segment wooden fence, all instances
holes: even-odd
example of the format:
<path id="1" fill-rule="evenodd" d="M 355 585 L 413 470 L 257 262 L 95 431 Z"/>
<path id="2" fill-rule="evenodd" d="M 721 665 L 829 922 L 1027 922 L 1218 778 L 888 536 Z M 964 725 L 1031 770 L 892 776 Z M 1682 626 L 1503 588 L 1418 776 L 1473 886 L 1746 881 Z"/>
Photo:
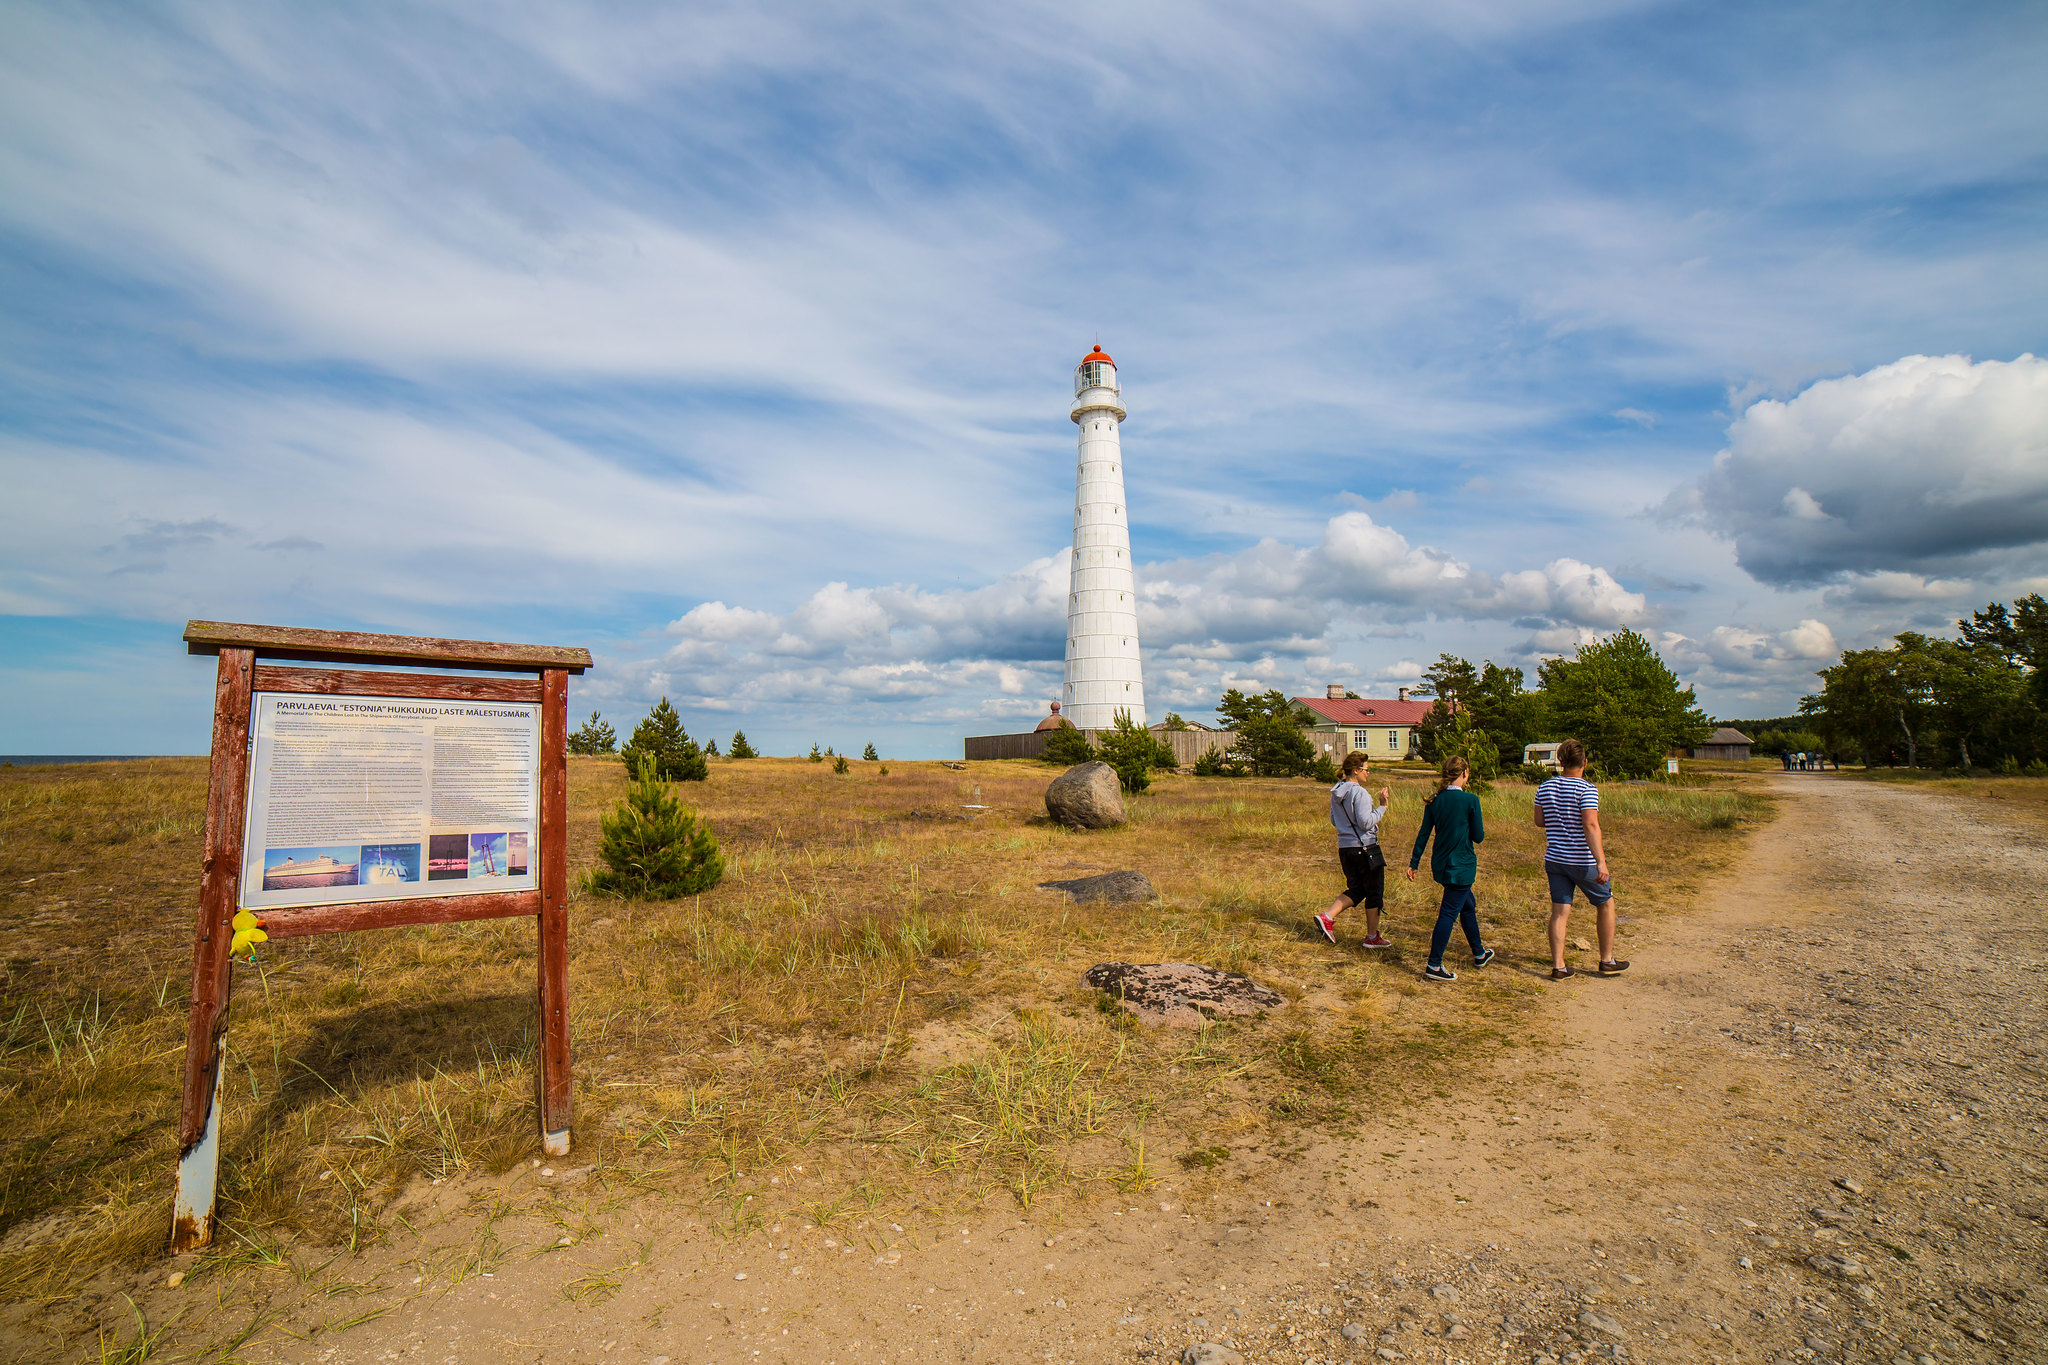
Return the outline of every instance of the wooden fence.
<path id="1" fill-rule="evenodd" d="M 964 740 L 964 758 L 968 760 L 1036 759 L 1042 756 L 1051 731 L 969 737 Z M 1210 747 L 1226 751 L 1236 741 L 1233 731 L 1171 731 L 1152 729 L 1153 739 L 1172 747 L 1177 766 L 1189 767 Z M 1091 745 L 1099 743 L 1104 731 L 1088 729 L 1081 732 Z"/>

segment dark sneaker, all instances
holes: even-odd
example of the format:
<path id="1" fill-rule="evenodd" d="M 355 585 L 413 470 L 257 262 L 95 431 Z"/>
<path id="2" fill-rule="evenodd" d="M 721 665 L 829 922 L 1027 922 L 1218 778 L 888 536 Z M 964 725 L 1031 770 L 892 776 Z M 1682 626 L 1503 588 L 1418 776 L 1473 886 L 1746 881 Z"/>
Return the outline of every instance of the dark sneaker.
<path id="1" fill-rule="evenodd" d="M 1325 914 L 1318 913 L 1313 916 L 1314 922 L 1329 942 L 1335 945 L 1338 941 L 1334 921 Z"/>
<path id="2" fill-rule="evenodd" d="M 1554 967 L 1549 974 L 1550 979 L 1554 981 L 1567 979 L 1575 975 L 1574 970 L 1568 967 Z"/>
<path id="3" fill-rule="evenodd" d="M 1361 940 L 1360 946 L 1369 949 L 1384 949 L 1392 946 L 1390 940 L 1379 934 L 1373 934 Z"/>
<path id="4" fill-rule="evenodd" d="M 1496 955 L 1496 950 L 1489 947 L 1474 958 L 1473 967 L 1482 968 L 1488 965 Z"/>
<path id="5" fill-rule="evenodd" d="M 1442 982 L 1452 982 L 1458 979 L 1455 973 L 1440 965 L 1428 965 L 1423 974 L 1427 980 Z"/>
<path id="6" fill-rule="evenodd" d="M 1625 972 L 1631 964 L 1626 960 L 1608 960 L 1600 963 L 1598 967 L 1599 975 L 1616 975 Z"/>

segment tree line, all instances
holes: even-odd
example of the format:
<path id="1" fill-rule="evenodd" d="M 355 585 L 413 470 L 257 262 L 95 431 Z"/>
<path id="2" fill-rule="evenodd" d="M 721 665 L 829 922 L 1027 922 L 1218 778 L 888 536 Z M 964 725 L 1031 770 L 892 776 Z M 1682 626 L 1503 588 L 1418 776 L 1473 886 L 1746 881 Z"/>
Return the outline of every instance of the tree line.
<path id="1" fill-rule="evenodd" d="M 1416 745 L 1422 758 L 1435 762 L 1455 754 L 1465 757 L 1482 780 L 1520 766 L 1524 745 L 1576 737 L 1586 745 L 1598 773 L 1616 777 L 1645 776 L 1659 770 L 1668 751 L 1700 745 L 1713 730 L 1691 687 L 1683 685 L 1645 636 L 1628 628 L 1603 640 L 1580 646 L 1574 655 L 1543 661 L 1533 690 L 1523 669 L 1443 654 L 1424 673 L 1416 693 L 1433 701 L 1427 716 L 1415 726 Z M 1336 780 L 1327 756 L 1318 754 L 1306 731 L 1322 719 L 1276 690 L 1251 696 L 1231 688 L 1215 708 L 1237 735 L 1227 752 L 1211 751 L 1195 766 L 1198 774 L 1319 777 Z"/>
<path id="2" fill-rule="evenodd" d="M 1957 622 L 1957 640 L 1904 631 L 1883 647 L 1845 651 L 1837 665 L 1819 671 L 1822 690 L 1801 700 L 1801 714 L 1832 752 L 1878 766 L 1936 767 L 2048 774 L 2048 602 L 2037 592 L 2007 604 L 1994 603 Z"/>

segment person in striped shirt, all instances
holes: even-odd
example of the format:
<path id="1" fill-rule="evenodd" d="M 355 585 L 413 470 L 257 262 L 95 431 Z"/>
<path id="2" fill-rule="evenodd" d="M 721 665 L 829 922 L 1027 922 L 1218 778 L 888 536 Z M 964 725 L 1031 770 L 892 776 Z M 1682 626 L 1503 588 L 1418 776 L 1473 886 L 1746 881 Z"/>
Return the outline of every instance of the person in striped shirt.
<path id="1" fill-rule="evenodd" d="M 1599 974 L 1614 975 L 1625 971 L 1630 964 L 1613 956 L 1616 916 L 1611 879 L 1598 818 L 1598 789 L 1583 777 L 1587 762 L 1585 748 L 1577 739 L 1566 739 L 1555 754 L 1562 772 L 1540 784 L 1534 800 L 1534 820 L 1544 833 L 1546 845 L 1544 861 L 1552 901 L 1549 934 L 1553 958 L 1552 980 L 1563 980 L 1575 974 L 1565 959 L 1568 921 L 1575 892 L 1582 890 L 1596 911 L 1600 953 Z"/>

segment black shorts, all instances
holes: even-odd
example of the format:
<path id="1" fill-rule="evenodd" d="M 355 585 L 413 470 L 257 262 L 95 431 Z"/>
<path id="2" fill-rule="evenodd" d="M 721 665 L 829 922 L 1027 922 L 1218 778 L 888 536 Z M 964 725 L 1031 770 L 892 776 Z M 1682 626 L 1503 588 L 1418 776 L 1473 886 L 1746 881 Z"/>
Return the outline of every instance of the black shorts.
<path id="1" fill-rule="evenodd" d="M 1367 852 L 1364 848 L 1340 847 L 1338 851 L 1347 886 L 1344 893 L 1354 905 L 1374 909 L 1383 909 L 1385 873 L 1384 863 L 1377 869 L 1369 868 Z"/>

